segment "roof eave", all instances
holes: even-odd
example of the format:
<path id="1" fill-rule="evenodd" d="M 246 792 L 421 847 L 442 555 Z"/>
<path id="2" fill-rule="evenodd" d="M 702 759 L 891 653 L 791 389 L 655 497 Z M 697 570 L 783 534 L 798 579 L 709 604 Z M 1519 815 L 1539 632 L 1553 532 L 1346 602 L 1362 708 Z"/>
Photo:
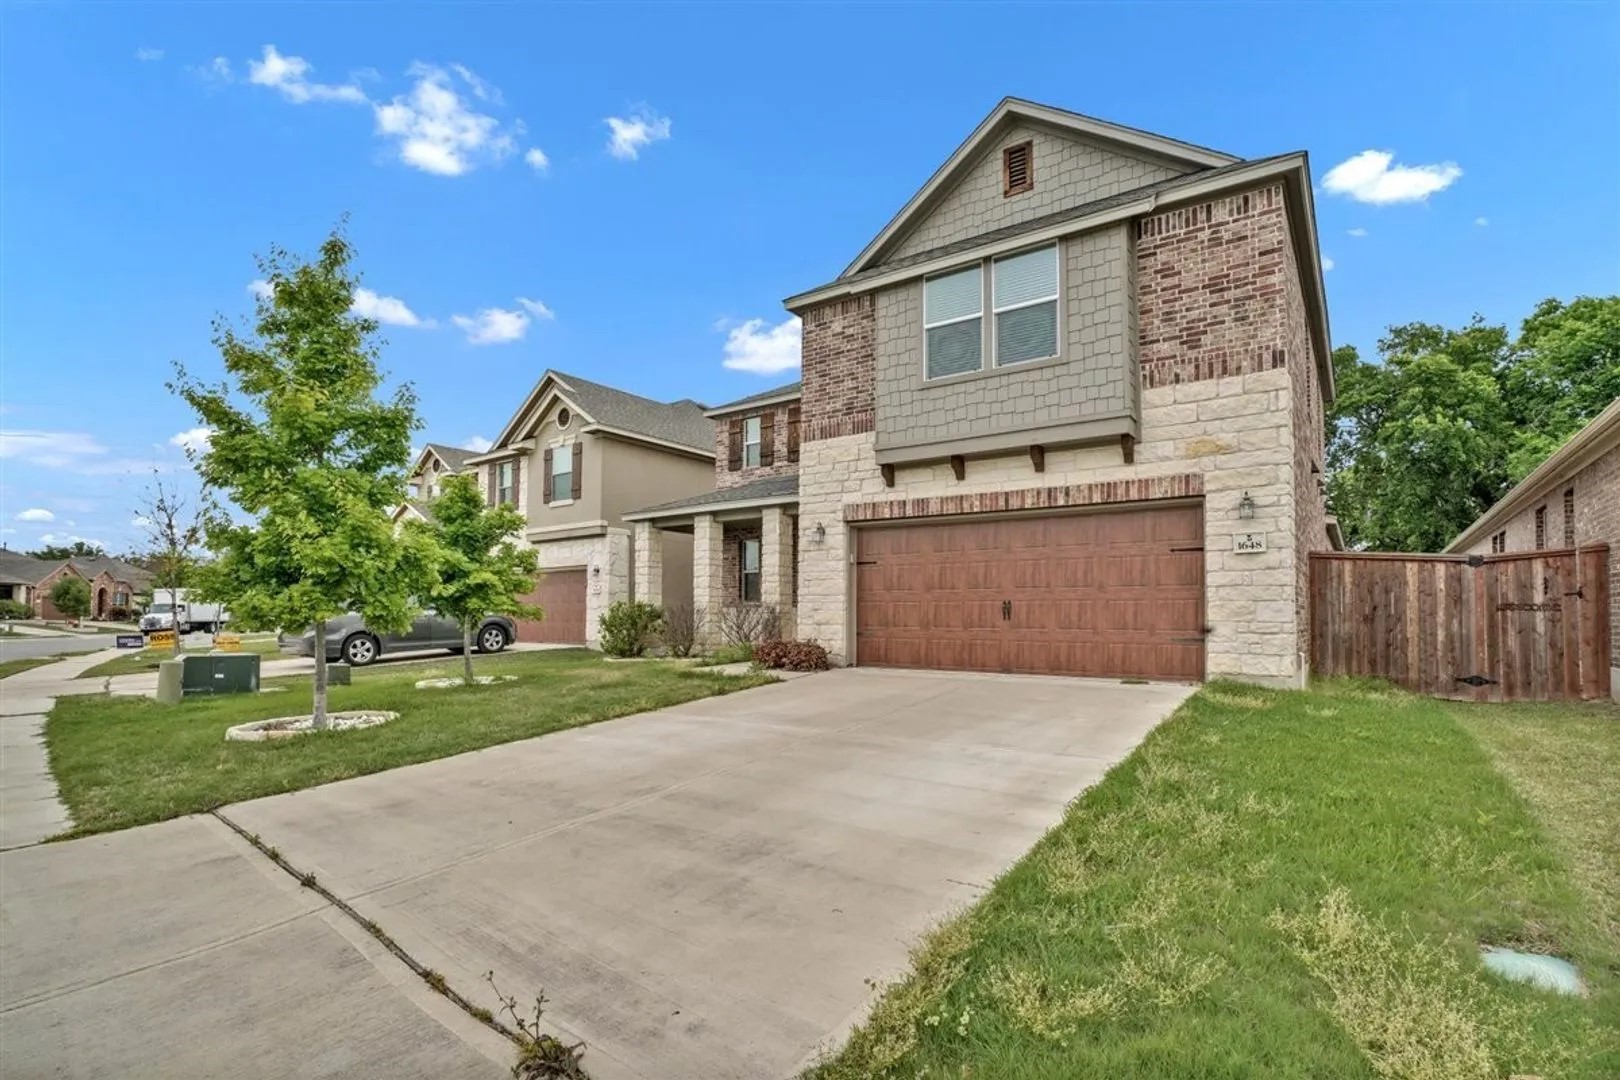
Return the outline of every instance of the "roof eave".
<path id="1" fill-rule="evenodd" d="M 703 415 L 707 418 L 718 418 L 767 406 L 783 404 L 799 401 L 802 397 L 802 391 L 794 391 L 753 398 L 716 407 L 705 411 Z"/>
<path id="2" fill-rule="evenodd" d="M 797 492 L 773 496 L 764 496 L 740 500 L 726 501 L 660 509 L 656 508 L 624 513 L 621 518 L 627 521 L 648 521 L 671 520 L 724 512 L 798 504 L 800 497 Z"/>
<path id="3" fill-rule="evenodd" d="M 705 449 L 594 422 L 581 427 L 581 434 L 602 434 L 625 441 L 639 443 L 711 461 L 715 458 L 715 451 L 711 448 Z"/>

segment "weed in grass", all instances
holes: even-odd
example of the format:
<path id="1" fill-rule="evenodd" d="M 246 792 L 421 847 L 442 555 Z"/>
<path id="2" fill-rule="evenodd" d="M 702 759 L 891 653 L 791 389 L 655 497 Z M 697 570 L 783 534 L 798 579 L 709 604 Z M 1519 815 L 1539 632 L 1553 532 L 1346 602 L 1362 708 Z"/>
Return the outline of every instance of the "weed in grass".
<path id="1" fill-rule="evenodd" d="M 491 970 L 483 976 L 501 1004 L 501 1014 L 509 1017 L 516 1029 L 515 1040 L 518 1046 L 518 1059 L 511 1071 L 515 1080 L 588 1080 L 581 1061 L 584 1051 L 584 1044 L 566 1044 L 544 1031 L 542 1027 L 546 998 L 543 992 L 537 993 L 531 1013 L 520 1010 L 518 998 L 500 993 Z M 488 1010 L 476 1010 L 484 1013 L 488 1016 Z"/>
<path id="2" fill-rule="evenodd" d="M 447 992 L 448 985 L 445 976 L 438 972 L 428 968 L 422 974 L 423 980 L 438 993 L 443 994 Z"/>
<path id="3" fill-rule="evenodd" d="M 1331 718 L 1338 715 L 1340 711 L 1338 708 L 1325 706 L 1305 706 L 1304 712 L 1310 716 L 1323 719 Z"/>
<path id="4" fill-rule="evenodd" d="M 1208 701 L 1231 708 L 1240 708 L 1250 710 L 1260 710 L 1272 708 L 1272 702 L 1256 694 L 1247 694 L 1238 692 L 1217 690 L 1204 690 L 1204 697 Z"/>
<path id="5" fill-rule="evenodd" d="M 1044 974 L 1031 967 L 1001 967 L 990 976 L 986 986 L 990 997 L 1018 1025 L 1041 1038 L 1060 1041 L 1072 1036 L 1085 1021 L 1114 1016 L 1121 1010 L 1121 1002 L 1108 986 L 1052 986 Z"/>

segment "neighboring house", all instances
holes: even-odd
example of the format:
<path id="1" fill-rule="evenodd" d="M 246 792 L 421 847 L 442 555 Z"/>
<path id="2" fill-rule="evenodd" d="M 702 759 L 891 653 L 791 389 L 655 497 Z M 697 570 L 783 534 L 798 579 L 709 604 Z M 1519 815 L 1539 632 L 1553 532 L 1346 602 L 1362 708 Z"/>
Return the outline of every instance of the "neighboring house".
<path id="1" fill-rule="evenodd" d="M 77 557 L 64 561 L 43 560 L 0 549 L 0 599 L 10 599 L 30 605 L 38 618 L 61 621 L 67 617 L 50 602 L 50 590 L 62 577 L 73 576 L 81 578 L 89 584 L 91 596 L 91 618 L 101 619 L 117 608 L 128 609 L 134 605 L 136 596 L 150 585 L 153 576 L 142 568 L 118 559 Z"/>
<path id="2" fill-rule="evenodd" d="M 659 402 L 551 369 L 547 371 L 513 414 L 489 450 L 478 454 L 430 444 L 410 474 L 417 491 L 396 516 L 429 515 L 429 501 L 446 473 L 472 472 L 490 504 L 507 503 L 519 509 L 527 520 L 521 538 L 536 547 L 543 576 L 531 600 L 545 610 L 544 620 L 518 622 L 519 640 L 595 644 L 599 637 L 599 617 L 613 601 L 631 599 L 632 537 L 623 514 L 650 501 L 707 490 L 713 482 L 714 438 L 703 406 L 694 401 Z M 655 557 L 690 580 L 691 540 L 674 534 L 658 537 Z"/>
<path id="3" fill-rule="evenodd" d="M 1446 552 L 1474 554 L 1501 554 L 1608 543 L 1610 596 L 1609 640 L 1612 694 L 1620 700 L 1620 402 L 1618 398 L 1449 544 Z"/>
<path id="4" fill-rule="evenodd" d="M 785 301 L 802 319 L 802 384 L 797 405 L 798 475 L 755 480 L 762 526 L 760 599 L 793 597 L 784 555 L 798 542 L 795 634 L 821 641 L 840 663 L 1178 680 L 1224 676 L 1294 686 L 1306 676 L 1308 553 L 1331 546 L 1320 486 L 1324 407 L 1333 394 L 1329 336 L 1308 166 L 1304 152 L 1250 160 L 1033 103 L 1005 99 L 835 280 Z M 698 602 L 712 607 L 727 598 L 728 517 L 751 508 L 736 490 L 725 504 L 692 504 Z M 668 520 L 668 507 L 630 516 L 651 525 Z M 746 402 L 715 411 L 727 427 Z M 659 575 L 638 565 L 637 580 L 650 586 Z"/>
<path id="5" fill-rule="evenodd" d="M 759 603 L 777 610 L 783 636 L 792 636 L 797 595 L 798 517 L 798 480 L 800 449 L 800 384 L 796 382 L 710 409 L 705 415 L 713 422 L 714 463 L 711 490 L 668 501 L 623 515 L 634 524 L 636 552 L 659 552 L 661 537 L 689 537 L 693 556 L 686 567 L 637 556 L 634 589 L 639 597 L 666 604 L 696 601 L 704 611 L 709 638 L 716 636 L 721 611 L 737 603 Z"/>
<path id="6" fill-rule="evenodd" d="M 459 473 L 468 468 L 467 460 L 478 455 L 475 451 L 428 442 L 416 459 L 407 478 L 407 499 L 393 512 L 395 522 L 411 519 L 426 521 L 430 517 L 429 502 L 440 494 L 442 482 L 448 477 Z"/>

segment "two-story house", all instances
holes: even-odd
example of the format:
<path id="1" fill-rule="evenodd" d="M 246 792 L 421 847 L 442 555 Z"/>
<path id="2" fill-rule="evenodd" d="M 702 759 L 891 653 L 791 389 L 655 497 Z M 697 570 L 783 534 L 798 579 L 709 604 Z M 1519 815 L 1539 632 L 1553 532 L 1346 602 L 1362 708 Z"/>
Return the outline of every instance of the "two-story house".
<path id="1" fill-rule="evenodd" d="M 708 490 L 713 483 L 714 438 L 703 405 L 693 401 L 659 402 L 555 370 L 548 370 L 512 415 L 487 452 L 475 453 L 428 444 L 409 476 L 414 498 L 399 513 L 426 516 L 444 474 L 472 472 L 490 504 L 505 503 L 520 509 L 526 519 L 521 538 L 536 547 L 543 576 L 529 601 L 543 607 L 544 619 L 518 622 L 519 640 L 594 645 L 599 639 L 599 617 L 614 601 L 632 599 L 633 538 L 624 513 L 658 499 Z M 644 555 L 670 567 L 689 583 L 692 558 L 691 537 L 662 533 L 649 541 L 658 549 Z M 677 582 L 673 598 L 690 600 Z"/>
<path id="2" fill-rule="evenodd" d="M 759 515 L 761 598 L 789 596 L 783 556 L 797 544 L 796 635 L 819 640 L 841 663 L 1179 680 L 1224 676 L 1289 686 L 1306 674 L 1308 552 L 1330 547 L 1320 484 L 1324 406 L 1333 394 L 1329 335 L 1308 165 L 1304 152 L 1252 160 L 1021 100 L 1004 100 L 836 279 L 785 301 L 804 324 L 795 481 L 789 493 L 762 488 L 757 511 L 744 499 L 692 505 L 698 596 L 713 595 L 713 574 L 726 578 L 727 538 L 752 527 L 732 511 Z M 714 414 L 724 424 L 752 409 L 742 401 Z"/>
<path id="3" fill-rule="evenodd" d="M 635 551 L 652 553 L 652 557 L 636 559 L 634 587 L 637 597 L 666 605 L 691 602 L 704 613 L 709 638 L 716 636 L 722 611 L 736 603 L 759 603 L 777 611 L 782 635 L 792 637 L 797 593 L 798 517 L 798 474 L 800 454 L 800 383 L 792 383 L 713 408 L 705 414 L 713 424 L 714 461 L 711 490 L 663 502 L 624 515 L 634 525 Z M 688 568 L 657 560 L 659 537 L 686 536 L 692 555 Z"/>

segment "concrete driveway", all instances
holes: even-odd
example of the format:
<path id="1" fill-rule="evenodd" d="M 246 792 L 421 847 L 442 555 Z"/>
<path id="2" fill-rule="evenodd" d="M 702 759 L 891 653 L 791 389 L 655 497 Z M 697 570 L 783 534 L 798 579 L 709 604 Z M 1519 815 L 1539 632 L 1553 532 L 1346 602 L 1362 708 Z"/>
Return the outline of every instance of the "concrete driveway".
<path id="1" fill-rule="evenodd" d="M 1184 686 L 860 670 L 840 671 L 227 808 L 225 813 L 379 924 L 419 960 L 483 1005 L 495 1004 L 480 976 L 493 969 L 503 990 L 524 998 L 544 989 L 554 1026 L 589 1046 L 585 1061 L 596 1080 L 788 1077 L 862 1015 L 871 997 L 865 980 L 903 971 L 909 944 L 945 914 L 972 901 L 1058 819 L 1066 802 L 1096 780 L 1192 691 Z M 76 1014 L 95 1026 L 118 1016 L 116 985 L 141 978 L 110 944 L 91 986 L 28 965 L 8 975 L 0 1011 L 0 1043 L 66 1066 L 62 1075 L 89 1074 L 88 1042 L 129 1053 L 117 1030 L 65 1040 L 57 1026 Z M 151 843 L 143 835 L 186 822 L 3 855 L 8 959 L 18 939 L 71 935 L 73 925 L 131 918 L 116 888 L 97 888 L 106 899 L 58 911 L 42 901 L 16 918 L 14 855 L 67 861 L 81 845 Z M 490 1060 L 482 1034 L 423 1008 L 415 1060 L 391 1062 L 396 1077 L 433 1076 L 427 1055 L 466 1052 Z M 237 962 L 238 979 L 268 978 L 287 990 L 286 1010 L 309 1008 L 286 970 L 295 957 L 264 947 Z M 175 1002 L 142 1016 L 148 1032 L 197 1028 Z M 332 962 L 366 994 L 404 968 L 383 955 L 369 977 Z M 166 890 L 208 888 L 154 859 Z M 333 934 L 335 912 L 287 912 L 280 926 L 320 916 Z M 317 1007 L 323 1023 L 356 1026 L 348 1010 Z M 165 1071 L 161 1047 L 149 1045 L 151 1072 Z M 60 984 L 45 1007 L 36 1002 L 50 979 Z M 148 872 L 133 858 L 127 872 L 143 879 Z M 295 1037 L 282 1053 L 306 1053 Z"/>

